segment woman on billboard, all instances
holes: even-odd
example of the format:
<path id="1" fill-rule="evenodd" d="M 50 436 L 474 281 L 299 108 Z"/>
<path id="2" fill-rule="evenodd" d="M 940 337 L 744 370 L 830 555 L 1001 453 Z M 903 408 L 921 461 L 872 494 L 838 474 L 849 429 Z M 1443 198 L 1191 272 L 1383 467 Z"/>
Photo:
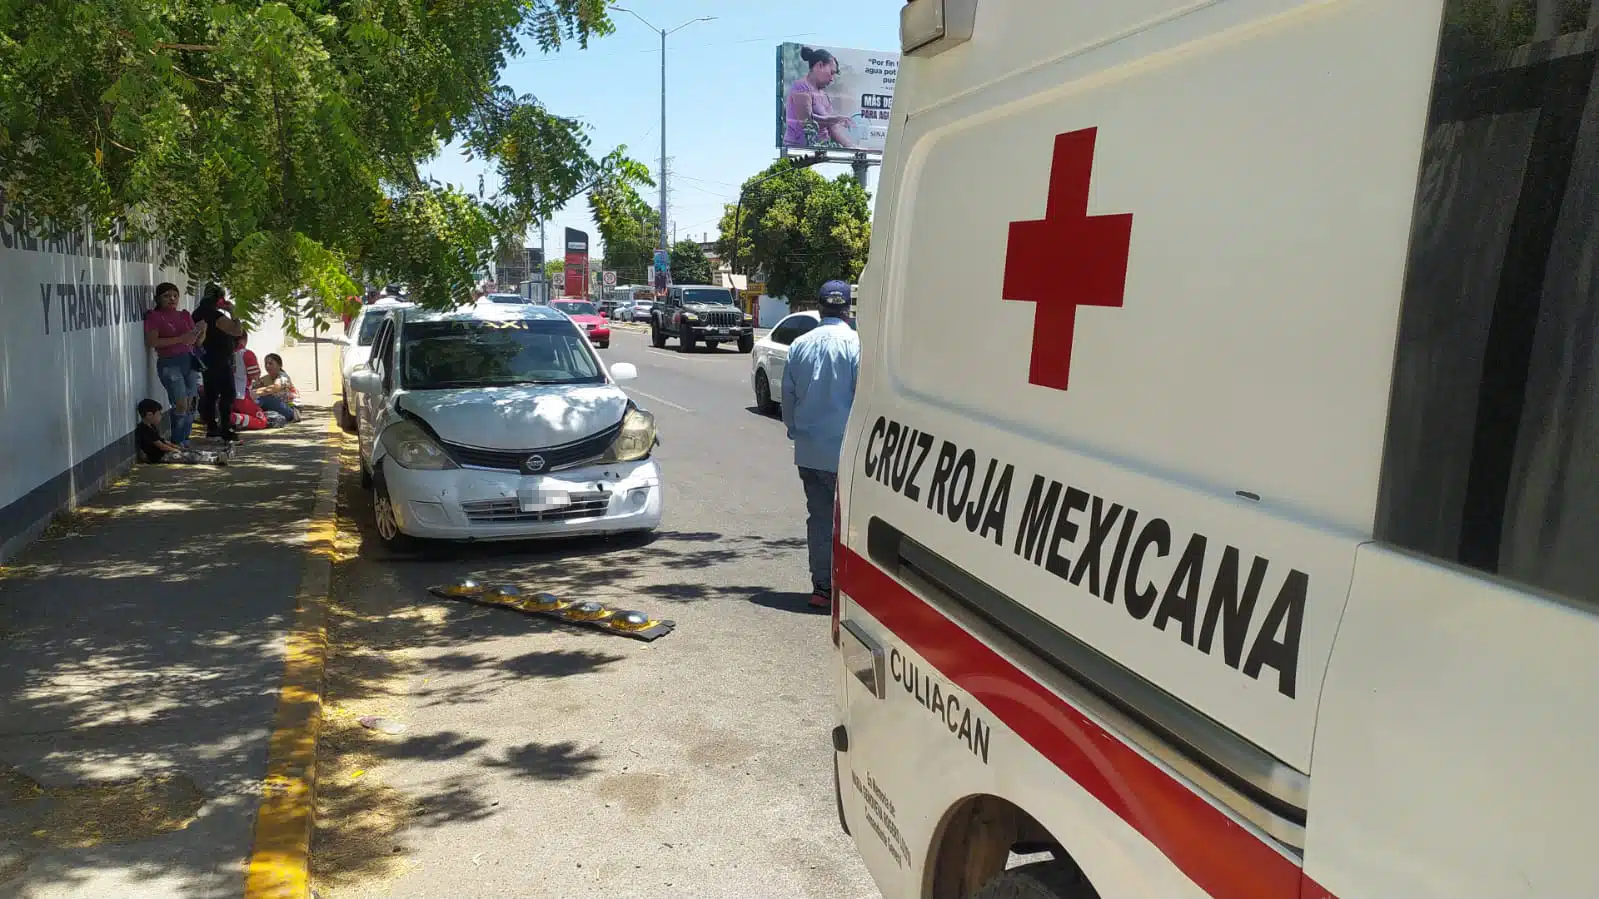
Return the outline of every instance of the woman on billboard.
<path id="1" fill-rule="evenodd" d="M 805 47 L 801 52 L 801 58 L 808 68 L 807 74 L 794 82 L 788 91 L 785 103 L 785 120 L 784 147 L 817 148 L 835 146 L 846 149 L 854 149 L 855 145 L 850 135 L 850 117 L 834 114 L 832 104 L 825 90 L 837 77 L 839 66 L 837 59 L 828 50 Z"/>

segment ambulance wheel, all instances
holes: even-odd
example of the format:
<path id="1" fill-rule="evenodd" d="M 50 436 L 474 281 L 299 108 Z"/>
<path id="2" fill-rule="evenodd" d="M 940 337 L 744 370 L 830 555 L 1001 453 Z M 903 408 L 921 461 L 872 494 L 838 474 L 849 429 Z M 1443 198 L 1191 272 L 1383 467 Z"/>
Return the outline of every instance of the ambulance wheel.
<path id="1" fill-rule="evenodd" d="M 974 895 L 974 899 L 1097 899 L 1098 894 L 1076 866 L 1068 862 L 1050 861 L 1026 865 L 1006 871 L 992 878 Z"/>

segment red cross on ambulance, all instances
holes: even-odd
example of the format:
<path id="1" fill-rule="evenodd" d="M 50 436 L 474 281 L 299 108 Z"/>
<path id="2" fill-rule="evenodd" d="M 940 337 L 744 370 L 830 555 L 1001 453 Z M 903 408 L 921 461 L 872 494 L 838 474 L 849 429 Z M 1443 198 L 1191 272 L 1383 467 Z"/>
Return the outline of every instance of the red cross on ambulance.
<path id="1" fill-rule="evenodd" d="M 1097 128 L 1089 128 L 1056 136 L 1044 219 L 1010 223 L 1002 293 L 1003 299 L 1036 303 L 1028 383 L 1064 391 L 1068 389 L 1077 310 L 1079 306 L 1121 307 L 1123 303 L 1129 257 L 1133 216 L 1129 214 L 1089 216 L 1088 203 Z"/>

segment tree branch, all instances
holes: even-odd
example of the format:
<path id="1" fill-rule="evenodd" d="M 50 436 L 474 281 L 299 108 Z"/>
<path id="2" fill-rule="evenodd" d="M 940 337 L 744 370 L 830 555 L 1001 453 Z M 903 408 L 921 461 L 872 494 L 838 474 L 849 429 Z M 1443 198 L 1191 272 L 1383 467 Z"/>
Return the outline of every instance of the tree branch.
<path id="1" fill-rule="evenodd" d="M 158 49 L 200 52 L 215 52 L 220 49 L 218 45 L 212 45 L 166 42 L 157 42 L 154 46 Z"/>

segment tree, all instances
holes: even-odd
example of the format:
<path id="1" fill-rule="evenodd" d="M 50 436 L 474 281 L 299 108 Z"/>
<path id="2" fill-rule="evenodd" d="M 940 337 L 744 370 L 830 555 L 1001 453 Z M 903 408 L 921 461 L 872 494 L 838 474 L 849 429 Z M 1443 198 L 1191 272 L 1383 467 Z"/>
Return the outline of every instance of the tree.
<path id="1" fill-rule="evenodd" d="M 767 273 L 767 293 L 787 297 L 796 309 L 814 303 L 822 283 L 832 279 L 856 281 L 865 265 L 870 242 L 870 202 L 866 190 L 849 174 L 829 181 L 811 169 L 792 169 L 782 160 L 744 182 L 742 210 L 733 204 L 725 206 L 717 252 L 730 261 L 737 248 L 740 272 L 760 268 Z M 738 247 L 734 245 L 735 217 L 738 221 Z"/>
<path id="2" fill-rule="evenodd" d="M 563 274 L 565 270 L 564 258 L 553 258 L 545 261 L 544 266 L 544 270 L 545 278 L 547 283 L 552 283 L 557 274 Z"/>
<path id="3" fill-rule="evenodd" d="M 653 262 L 653 253 L 659 232 L 659 215 L 639 194 L 637 188 L 654 186 L 647 169 L 641 163 L 619 159 L 612 168 L 616 175 L 589 193 L 589 206 L 604 245 L 604 253 L 607 263 L 623 282 L 647 283 Z M 625 148 L 618 148 L 619 157 Z"/>
<path id="4" fill-rule="evenodd" d="M 547 216 L 616 167 L 591 157 L 583 126 L 502 85 L 499 76 L 525 36 L 544 52 L 611 32 L 604 0 L 528 0 L 308 2 L 189 0 L 127 3 L 33 0 L 0 4 L 0 191 L 22 204 L 35 232 L 71 231 L 85 221 L 98 235 L 162 241 L 196 276 L 226 280 L 247 319 L 269 294 L 288 309 L 292 290 L 306 285 L 327 300 L 355 292 L 349 271 L 406 283 L 421 302 L 440 307 L 465 296 L 498 237 L 520 240 L 530 222 Z M 492 198 L 423 179 L 418 167 L 451 140 L 491 162 L 503 185 Z"/>
<path id="5" fill-rule="evenodd" d="M 681 240 L 672 247 L 669 256 L 669 262 L 672 282 L 676 284 L 711 284 L 712 272 L 710 261 L 697 241 Z"/>

